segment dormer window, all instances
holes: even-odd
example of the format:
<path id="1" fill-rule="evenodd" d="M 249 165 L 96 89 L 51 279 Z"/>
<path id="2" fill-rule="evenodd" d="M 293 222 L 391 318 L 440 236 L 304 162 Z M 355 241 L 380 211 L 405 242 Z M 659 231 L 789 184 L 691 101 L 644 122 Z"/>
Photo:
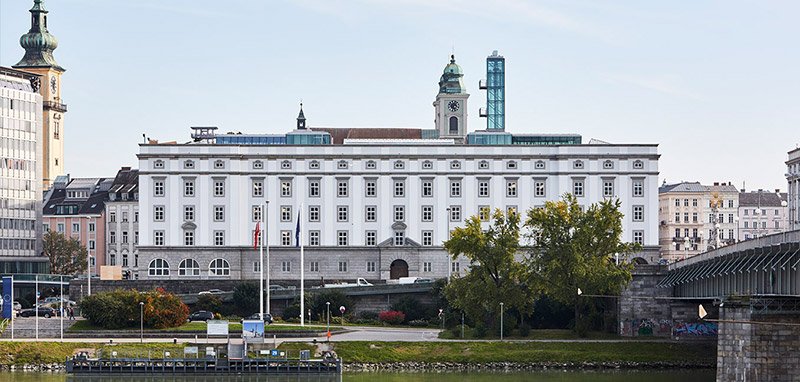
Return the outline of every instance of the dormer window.
<path id="1" fill-rule="evenodd" d="M 461 168 L 461 164 L 459 161 L 455 160 L 450 162 L 450 168 L 453 169 L 459 169 Z"/>
<path id="2" fill-rule="evenodd" d="M 478 166 L 480 170 L 481 169 L 488 169 L 489 167 L 489 162 L 485 160 L 481 160 L 483 161 L 480 161 Z"/>
<path id="3" fill-rule="evenodd" d="M 316 160 L 314 160 L 309 163 L 309 168 L 312 169 L 319 169 L 320 167 L 320 162 Z"/>
<path id="4" fill-rule="evenodd" d="M 584 167 L 584 162 L 580 160 L 577 160 L 573 162 L 573 168 L 576 169 L 583 169 Z"/>
<path id="5" fill-rule="evenodd" d="M 535 162 L 535 169 L 545 169 L 545 162 L 541 160 Z"/>
<path id="6" fill-rule="evenodd" d="M 644 164 L 643 161 L 639 160 L 637 160 L 633 162 L 633 168 L 636 169 L 642 169 L 644 168 Z"/>
<path id="7" fill-rule="evenodd" d="M 607 160 L 603 162 L 603 168 L 606 169 L 612 169 L 614 168 L 614 164 L 611 160 Z"/>
<path id="8" fill-rule="evenodd" d="M 365 164 L 366 169 L 375 169 L 377 168 L 377 164 L 374 160 L 370 160 L 366 162 L 366 166 Z"/>
<path id="9" fill-rule="evenodd" d="M 340 160 L 337 164 L 337 168 L 340 169 L 348 169 L 349 166 L 347 161 L 343 160 Z"/>
<path id="10" fill-rule="evenodd" d="M 186 160 L 185 162 L 184 160 L 184 168 L 187 169 L 193 169 L 195 168 L 195 164 L 194 161 L 190 160 Z"/>
<path id="11" fill-rule="evenodd" d="M 508 161 L 506 165 L 507 169 L 517 169 L 517 162 L 515 161 Z"/>
<path id="12" fill-rule="evenodd" d="M 285 160 L 281 162 L 281 169 L 290 169 L 292 168 L 292 164 L 291 161 Z"/>
<path id="13" fill-rule="evenodd" d="M 165 166 L 165 164 L 163 160 L 157 160 L 153 162 L 153 168 L 156 169 L 163 169 Z"/>
<path id="14" fill-rule="evenodd" d="M 424 169 L 432 169 L 433 167 L 433 163 L 429 160 L 425 160 L 424 162 L 423 160 L 422 167 Z"/>
<path id="15" fill-rule="evenodd" d="M 404 169 L 405 167 L 405 163 L 402 161 L 399 160 L 394 162 L 394 169 Z"/>
<path id="16" fill-rule="evenodd" d="M 220 160 L 216 160 L 214 163 L 214 168 L 217 169 L 223 169 L 225 168 L 225 164 L 224 161 Z"/>
<path id="17" fill-rule="evenodd" d="M 259 160 L 257 160 L 252 163 L 252 168 L 255 169 L 263 169 L 263 162 Z"/>

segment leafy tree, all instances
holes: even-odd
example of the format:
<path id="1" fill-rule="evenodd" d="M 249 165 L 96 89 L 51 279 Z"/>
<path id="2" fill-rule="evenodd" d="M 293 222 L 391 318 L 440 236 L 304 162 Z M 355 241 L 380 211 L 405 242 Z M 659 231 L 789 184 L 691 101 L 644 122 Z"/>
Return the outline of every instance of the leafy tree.
<path id="1" fill-rule="evenodd" d="M 624 255 L 639 250 L 639 245 L 621 242 L 623 214 L 620 210 L 620 200 L 605 200 L 582 209 L 573 195 L 565 194 L 560 201 L 548 201 L 543 208 L 536 208 L 529 210 L 525 226 L 530 230 L 528 236 L 532 245 L 527 261 L 529 277 L 529 282 L 555 301 L 574 307 L 575 321 L 575 329 L 578 334 L 584 335 L 588 329 L 586 320 L 582 320 L 580 313 L 583 298 L 578 296 L 577 289 L 581 288 L 584 292 L 598 295 L 619 294 L 621 290 L 631 279 L 631 265 L 623 262 L 619 265 L 615 265 L 614 254 Z"/>
<path id="2" fill-rule="evenodd" d="M 513 213 L 506 214 L 497 209 L 492 216 L 492 221 L 487 231 L 483 230 L 482 223 L 477 215 L 468 219 L 465 227 L 457 227 L 450 238 L 444 245 L 453 258 L 460 253 L 470 260 L 470 269 L 464 277 L 453 277 L 445 288 L 445 295 L 453 307 L 463 311 L 479 323 L 494 326 L 499 321 L 500 307 L 499 303 L 503 301 L 505 311 L 530 312 L 533 301 L 533 292 L 523 282 L 525 278 L 525 266 L 514 259 L 520 248 L 519 214 Z"/>
<path id="3" fill-rule="evenodd" d="M 178 297 L 171 293 L 166 292 L 163 288 L 158 288 L 143 295 L 144 301 L 144 319 L 147 326 L 158 329 L 162 329 L 181 326 L 187 321 L 189 314 L 188 306 L 181 301 Z"/>
<path id="4" fill-rule="evenodd" d="M 202 310 L 209 311 L 213 313 L 219 313 L 222 308 L 222 300 L 217 296 L 209 294 L 199 295 L 195 307 L 196 310 Z"/>
<path id="5" fill-rule="evenodd" d="M 68 238 L 63 234 L 53 231 L 49 231 L 43 237 L 43 252 L 49 258 L 51 273 L 56 274 L 71 275 L 86 272 L 87 266 L 87 249 L 76 239 L 72 238 Z"/>
<path id="6" fill-rule="evenodd" d="M 260 307 L 259 302 L 259 296 L 260 292 L 258 283 L 254 282 L 245 282 L 237 285 L 234 289 L 232 299 L 233 297 L 233 302 L 239 311 L 241 311 L 244 315 L 248 315 L 258 311 Z"/>
<path id="7" fill-rule="evenodd" d="M 347 316 L 355 312 L 353 300 L 340 290 L 324 290 L 318 293 L 314 293 L 310 300 L 310 304 L 306 304 L 306 308 L 312 310 L 312 319 L 317 320 L 324 321 L 327 313 L 327 307 L 326 302 L 330 302 L 331 317 L 341 316 L 339 309 L 340 306 L 345 306 Z"/>
<path id="8" fill-rule="evenodd" d="M 106 329 L 120 329 L 138 326 L 140 319 L 140 302 L 143 302 L 144 325 L 151 328 L 166 328 L 179 326 L 186 322 L 188 315 L 188 307 L 178 298 L 160 288 L 152 291 L 141 293 L 135 290 L 128 290 L 118 289 L 113 291 L 96 293 L 83 298 L 80 303 L 82 314 L 92 323 Z"/>

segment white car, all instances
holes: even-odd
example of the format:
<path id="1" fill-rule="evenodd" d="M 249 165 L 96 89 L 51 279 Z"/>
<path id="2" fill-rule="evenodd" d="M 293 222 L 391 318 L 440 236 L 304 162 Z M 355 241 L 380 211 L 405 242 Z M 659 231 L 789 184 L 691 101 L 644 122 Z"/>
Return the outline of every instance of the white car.
<path id="1" fill-rule="evenodd" d="M 218 289 L 209 289 L 211 290 L 203 291 L 199 292 L 198 295 L 217 295 L 225 293 L 222 290 Z"/>

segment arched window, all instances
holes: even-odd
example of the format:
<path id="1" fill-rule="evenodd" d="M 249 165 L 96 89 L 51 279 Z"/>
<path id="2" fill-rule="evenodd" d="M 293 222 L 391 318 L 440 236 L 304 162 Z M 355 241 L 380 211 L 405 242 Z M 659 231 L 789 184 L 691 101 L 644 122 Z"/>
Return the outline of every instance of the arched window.
<path id="1" fill-rule="evenodd" d="M 116 264 L 116 254 L 112 252 L 110 255 L 110 264 L 111 266 L 115 266 Z"/>
<path id="2" fill-rule="evenodd" d="M 184 168 L 187 169 L 193 169 L 195 168 L 194 163 L 194 161 L 190 160 L 186 160 L 184 163 Z"/>
<path id="3" fill-rule="evenodd" d="M 179 276 L 200 276 L 200 271 L 199 264 L 193 259 L 183 259 L 179 265 Z"/>
<path id="4" fill-rule="evenodd" d="M 214 163 L 214 168 L 217 169 L 223 169 L 225 168 L 225 164 L 224 161 L 220 160 L 216 160 Z"/>
<path id="5" fill-rule="evenodd" d="M 489 162 L 485 160 L 483 160 L 479 162 L 479 169 L 488 169 L 489 167 Z"/>
<path id="6" fill-rule="evenodd" d="M 263 162 L 259 160 L 255 160 L 252 165 L 253 169 L 263 169 Z"/>
<path id="7" fill-rule="evenodd" d="M 644 164 L 641 160 L 637 160 L 633 162 L 633 168 L 636 169 L 642 169 L 644 168 Z"/>
<path id="8" fill-rule="evenodd" d="M 228 262 L 223 259 L 219 258 L 211 261 L 209 268 L 209 276 L 226 276 L 230 275 L 230 267 Z"/>
<path id="9" fill-rule="evenodd" d="M 584 168 L 584 164 L 583 161 L 579 160 L 577 160 L 573 162 L 573 168 L 578 169 L 582 169 Z"/>
<path id="10" fill-rule="evenodd" d="M 316 160 L 314 160 L 309 163 L 309 168 L 312 169 L 319 169 L 320 167 L 320 162 Z"/>
<path id="11" fill-rule="evenodd" d="M 168 261 L 158 258 L 151 261 L 148 267 L 148 272 L 149 276 L 169 276 L 170 273 Z"/>
<path id="12" fill-rule="evenodd" d="M 433 167 L 433 163 L 429 160 L 425 160 L 424 162 L 423 160 L 422 167 L 424 169 L 432 169 Z"/>
<path id="13" fill-rule="evenodd" d="M 162 160 L 157 160 L 153 162 L 153 168 L 158 169 L 163 169 L 165 166 L 165 162 Z"/>
<path id="14" fill-rule="evenodd" d="M 348 169 L 349 167 L 348 162 L 344 160 L 340 160 L 337 164 L 337 168 L 340 169 Z"/>
<path id="15" fill-rule="evenodd" d="M 606 169 L 612 169 L 614 168 L 614 164 L 613 161 L 609 160 L 607 160 L 603 162 L 603 168 Z"/>
<path id="16" fill-rule="evenodd" d="M 535 162 L 535 168 L 538 169 L 545 169 L 545 162 L 540 160 Z"/>
<path id="17" fill-rule="evenodd" d="M 369 169 L 376 169 L 377 167 L 377 165 L 375 161 L 374 160 L 370 160 L 366 162 L 366 168 Z"/>
<path id="18" fill-rule="evenodd" d="M 285 160 L 281 162 L 281 168 L 284 169 L 291 169 L 292 165 L 291 161 Z"/>
<path id="19" fill-rule="evenodd" d="M 404 162 L 399 160 L 398 160 L 394 162 L 394 168 L 397 169 L 404 169 Z"/>
<path id="20" fill-rule="evenodd" d="M 449 120 L 449 133 L 452 134 L 458 134 L 459 132 L 459 127 L 458 118 L 454 116 L 451 116 Z"/>
<path id="21" fill-rule="evenodd" d="M 507 168 L 510 169 L 516 169 L 517 167 L 517 162 L 515 161 L 511 161 L 507 162 Z"/>

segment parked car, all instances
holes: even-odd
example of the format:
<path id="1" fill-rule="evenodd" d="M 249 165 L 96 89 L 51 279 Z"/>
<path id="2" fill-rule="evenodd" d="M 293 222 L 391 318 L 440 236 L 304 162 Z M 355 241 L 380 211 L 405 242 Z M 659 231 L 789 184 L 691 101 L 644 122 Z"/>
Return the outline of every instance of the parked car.
<path id="1" fill-rule="evenodd" d="M 36 315 L 41 316 L 39 317 L 49 318 L 57 315 L 55 310 L 51 308 L 39 306 L 39 307 L 28 309 L 21 310 L 18 315 L 21 317 L 30 317 Z"/>
<path id="2" fill-rule="evenodd" d="M 412 283 L 416 284 L 429 283 L 433 283 L 434 281 L 433 279 L 429 278 L 418 278 Z"/>
<path id="3" fill-rule="evenodd" d="M 203 291 L 199 292 L 198 295 L 204 295 L 208 294 L 215 295 L 223 294 L 224 293 L 222 290 L 218 289 L 209 289 L 211 290 Z"/>
<path id="4" fill-rule="evenodd" d="M 190 314 L 188 318 L 188 321 L 207 321 L 213 319 L 214 319 L 214 315 L 212 312 L 201 310 Z"/>
<path id="5" fill-rule="evenodd" d="M 269 325 L 273 323 L 273 319 L 271 314 L 267 313 L 264 313 L 264 322 Z M 255 313 L 251 315 L 241 320 L 241 321 L 248 320 L 258 320 L 260 319 L 260 315 L 259 313 Z"/>
<path id="6" fill-rule="evenodd" d="M 41 301 L 40 300 L 40 305 L 43 305 L 51 307 L 58 307 L 59 302 L 62 301 L 59 297 L 48 297 Z M 68 299 L 64 298 L 63 303 L 67 306 L 73 306 L 77 305 L 77 303 Z"/>
<path id="7" fill-rule="evenodd" d="M 287 289 L 284 286 L 276 284 L 270 284 L 269 286 L 269 290 L 272 291 L 276 291 L 283 290 Z"/>
<path id="8" fill-rule="evenodd" d="M 21 304 L 17 301 L 14 301 L 13 304 L 13 310 L 19 312 L 22 308 Z"/>

